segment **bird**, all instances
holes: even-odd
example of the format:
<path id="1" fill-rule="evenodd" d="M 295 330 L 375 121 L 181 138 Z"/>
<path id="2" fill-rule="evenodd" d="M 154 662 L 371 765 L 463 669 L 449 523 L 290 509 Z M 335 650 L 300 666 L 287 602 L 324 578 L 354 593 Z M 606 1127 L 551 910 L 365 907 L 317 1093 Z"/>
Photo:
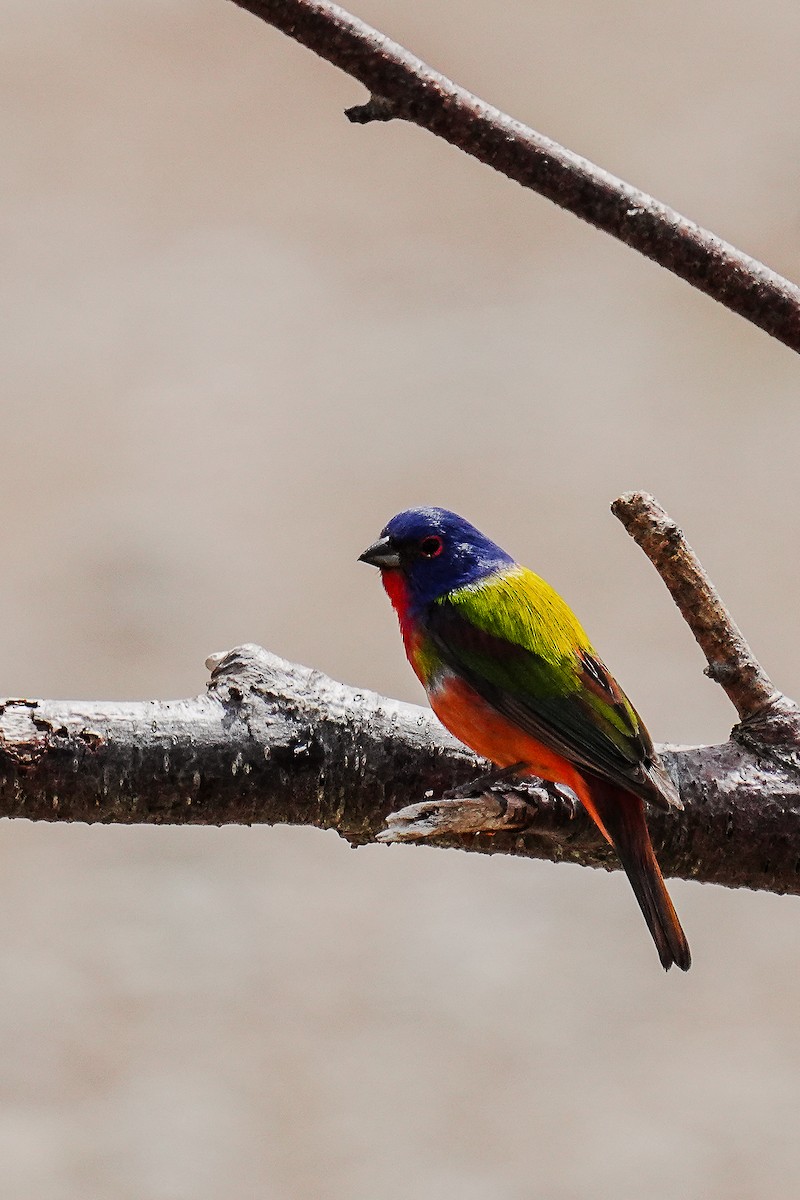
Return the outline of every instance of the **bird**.
<path id="1" fill-rule="evenodd" d="M 607 842 L 613 847 L 626 873 L 665 969 L 675 964 L 685 972 L 691 965 L 690 949 L 659 868 L 646 823 L 644 801 L 666 810 L 684 807 L 638 713 L 598 655 L 573 611 L 554 589 L 463 518 L 442 507 L 410 508 L 394 516 L 358 560 L 379 568 L 383 584 L 398 618 L 406 654 L 438 718 L 459 740 L 498 769 L 566 786 L 577 796 Z"/>

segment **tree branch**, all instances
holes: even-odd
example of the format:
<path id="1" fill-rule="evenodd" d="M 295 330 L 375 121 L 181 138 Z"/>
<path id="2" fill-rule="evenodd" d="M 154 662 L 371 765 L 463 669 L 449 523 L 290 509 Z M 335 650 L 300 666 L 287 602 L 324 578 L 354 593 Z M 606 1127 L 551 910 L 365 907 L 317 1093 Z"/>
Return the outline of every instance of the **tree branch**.
<path id="1" fill-rule="evenodd" d="M 723 687 L 743 722 L 766 719 L 768 710 L 778 710 L 784 699 L 763 670 L 680 529 L 651 494 L 629 491 L 614 501 L 611 509 L 656 568 L 707 659 L 706 675 Z"/>
<path id="2" fill-rule="evenodd" d="M 629 245 L 770 334 L 795 351 L 800 351 L 800 288 L 665 205 L 489 105 L 423 63 L 420 59 L 338 6 L 323 0 L 233 0 L 237 5 L 284 32 L 368 87 L 371 100 L 346 111 L 351 121 L 361 123 L 398 117 L 416 124 Z"/>
<path id="3" fill-rule="evenodd" d="M 391 811 L 414 804 L 416 818 L 428 816 L 428 830 L 414 829 L 413 837 L 445 833 L 439 844 L 612 868 L 618 863 L 578 805 L 556 802 L 542 787 L 506 785 L 472 801 L 422 799 L 474 777 L 483 765 L 444 731 L 430 711 L 347 687 L 309 669 L 290 664 L 255 646 L 242 646 L 218 658 L 207 695 L 180 701 L 125 703 L 9 700 L 0 705 L 0 815 L 40 820 L 162 824 L 288 823 L 334 829 L 356 846 L 376 839 Z M 800 778 L 795 757 L 778 760 L 733 740 L 724 746 L 695 749 L 660 748 L 686 805 L 683 813 L 650 813 L 650 830 L 666 875 L 800 894 Z"/>
<path id="4" fill-rule="evenodd" d="M 132 703 L 8 700 L 0 704 L 0 815 L 38 820 L 133 823 L 225 824 L 288 823 L 334 829 L 354 845 L 376 840 L 418 840 L 433 837 L 441 844 L 615 869 L 617 861 L 577 802 L 536 785 L 499 783 L 469 798 L 441 798 L 446 788 L 472 779 L 483 764 L 452 738 L 428 710 L 341 685 L 314 671 L 286 662 L 255 646 L 244 646 L 208 660 L 213 672 L 207 695 L 188 700 Z M 678 786 L 685 811 L 651 811 L 648 823 L 665 875 L 800 895 L 800 714 L 795 703 L 774 692 L 684 540 L 651 496 L 625 495 L 613 505 L 660 570 L 744 719 L 724 746 L 658 749 Z"/>

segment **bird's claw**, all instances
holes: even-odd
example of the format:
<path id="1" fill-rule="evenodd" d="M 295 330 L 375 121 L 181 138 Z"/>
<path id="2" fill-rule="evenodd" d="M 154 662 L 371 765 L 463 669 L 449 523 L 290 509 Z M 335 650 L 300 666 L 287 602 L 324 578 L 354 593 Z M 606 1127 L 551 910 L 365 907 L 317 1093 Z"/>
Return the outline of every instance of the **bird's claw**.
<path id="1" fill-rule="evenodd" d="M 527 765 L 521 761 L 506 767 L 494 769 L 466 783 L 450 789 L 443 794 L 443 799 L 470 799 L 484 796 L 492 789 L 516 776 Z"/>
<path id="2" fill-rule="evenodd" d="M 552 803 L 548 806 L 549 810 L 549 815 L 557 821 L 574 819 L 578 811 L 578 803 L 575 797 L 561 791 L 557 784 L 547 781 L 541 781 L 541 788 L 546 792 Z M 538 802 L 537 806 L 540 812 L 546 811 L 545 806 Z"/>

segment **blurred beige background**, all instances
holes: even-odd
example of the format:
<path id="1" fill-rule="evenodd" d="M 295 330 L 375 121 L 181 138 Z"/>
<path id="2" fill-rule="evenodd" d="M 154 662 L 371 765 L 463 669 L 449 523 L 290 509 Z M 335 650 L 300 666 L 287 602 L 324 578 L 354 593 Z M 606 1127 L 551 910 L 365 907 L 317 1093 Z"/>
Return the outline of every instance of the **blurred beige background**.
<path id="1" fill-rule="evenodd" d="M 611 498 L 634 485 L 653 490 L 683 525 L 778 686 L 800 695 L 797 466 L 800 413 L 797 357 L 630 252 L 411 127 L 349 127 L 341 109 L 362 99 L 361 88 L 224 0 L 0 0 L 3 528 L 0 655 L 3 694 L 100 697 L 183 696 L 204 689 L 204 656 L 247 639 L 360 685 L 420 700 L 378 580 L 354 559 L 396 509 L 426 501 L 459 509 L 561 588 L 662 741 L 722 740 L 733 715 L 649 565 L 607 511 Z M 624 878 L 581 870 L 416 848 L 350 849 L 333 835 L 309 830 L 62 828 L 5 823 L 0 832 L 0 1196 L 21 1200 L 529 1200 L 743 1200 L 798 1193 L 800 902 L 675 882 L 672 890 L 696 955 L 690 976 L 663 975 Z M 358 12 L 488 99 L 662 198 L 793 278 L 800 278 L 800 9 L 789 3 L 509 3 L 360 1 Z"/>

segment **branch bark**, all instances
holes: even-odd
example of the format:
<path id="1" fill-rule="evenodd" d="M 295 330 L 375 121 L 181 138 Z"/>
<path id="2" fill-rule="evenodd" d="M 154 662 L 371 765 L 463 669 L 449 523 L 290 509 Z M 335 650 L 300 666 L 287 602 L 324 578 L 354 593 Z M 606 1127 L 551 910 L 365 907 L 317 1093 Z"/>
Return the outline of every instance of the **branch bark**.
<path id="1" fill-rule="evenodd" d="M 287 823 L 334 829 L 354 845 L 375 841 L 435 839 L 438 844 L 616 869 L 619 864 L 577 802 L 531 784 L 490 786 L 478 795 L 442 799 L 445 789 L 471 780 L 484 765 L 445 731 L 430 711 L 338 684 L 317 672 L 284 661 L 256 646 L 243 646 L 208 660 L 213 671 L 207 694 L 190 700 L 126 703 L 10 700 L 0 703 L 0 815 L 38 820 L 132 823 L 224 824 Z M 710 660 L 744 718 L 723 746 L 658 747 L 685 803 L 684 812 L 650 812 L 650 832 L 665 875 L 800 895 L 800 712 L 793 702 L 776 691 L 755 660 L 682 536 L 651 496 L 633 492 L 613 505 L 662 573 Z"/>
<path id="2" fill-rule="evenodd" d="M 723 687 L 743 722 L 766 721 L 780 709 L 785 698 L 778 692 L 757 660 L 681 530 L 652 496 L 641 491 L 624 494 L 612 503 L 611 509 L 630 535 L 643 550 L 661 576 L 707 659 L 706 675 Z"/>
<path id="3" fill-rule="evenodd" d="M 347 110 L 349 120 L 359 123 L 400 118 L 416 124 L 627 244 L 759 327 L 795 351 L 800 351 L 800 288 L 654 198 L 628 184 L 479 99 L 370 26 L 326 0 L 232 0 L 235 4 L 289 35 L 363 84 L 370 92 L 370 101 Z"/>

